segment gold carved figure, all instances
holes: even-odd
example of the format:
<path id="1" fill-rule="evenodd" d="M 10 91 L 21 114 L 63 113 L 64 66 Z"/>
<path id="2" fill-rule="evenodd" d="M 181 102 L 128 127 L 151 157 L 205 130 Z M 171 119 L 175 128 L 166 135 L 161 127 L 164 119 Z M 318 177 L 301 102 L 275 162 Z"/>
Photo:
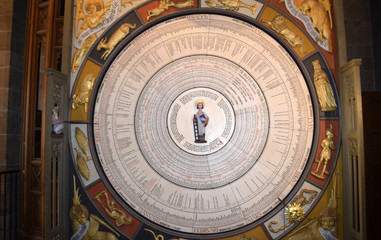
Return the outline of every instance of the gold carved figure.
<path id="1" fill-rule="evenodd" d="M 299 5 L 299 10 L 305 15 L 309 16 L 311 20 L 312 24 L 317 30 L 319 34 L 319 38 L 315 40 L 321 43 L 323 39 L 326 39 L 328 43 L 328 47 L 330 52 L 332 52 L 332 41 L 331 36 L 332 24 L 332 20 L 331 7 L 330 0 L 305 0 Z"/>
<path id="2" fill-rule="evenodd" d="M 295 33 L 287 27 L 286 23 L 287 19 L 282 15 L 280 14 L 276 14 L 274 18 L 270 21 L 272 22 L 262 19 L 261 21 L 267 24 L 283 38 L 293 47 L 296 48 L 300 48 L 300 52 L 303 54 L 307 53 L 306 52 L 303 48 L 303 38 Z"/>
<path id="3" fill-rule="evenodd" d="M 102 192 L 97 193 L 94 197 L 95 200 L 98 201 L 110 217 L 116 221 L 116 225 L 119 227 L 123 225 L 128 225 L 132 223 L 132 221 L 131 217 L 127 216 L 123 211 L 115 207 L 115 202 L 109 200 L 108 193 L 104 190 L 100 191 Z M 103 203 L 102 198 L 106 199 L 106 204 Z"/>
<path id="4" fill-rule="evenodd" d="M 306 239 L 317 240 L 338 240 L 338 238 L 333 235 L 332 231 L 335 224 L 336 218 L 336 211 L 333 209 L 325 208 L 320 212 L 319 217 L 308 221 L 307 223 L 296 229 L 296 233 L 293 234 L 287 239 L 292 240 Z"/>
<path id="5" fill-rule="evenodd" d="M 105 15 L 110 8 L 112 1 L 109 1 L 104 7 L 103 0 L 87 0 L 84 7 L 86 12 L 86 14 L 83 10 L 83 0 L 78 0 L 76 4 L 75 27 L 75 35 L 77 39 L 82 33 L 88 29 L 92 29 L 96 27 L 106 19 L 104 15 Z M 75 49 L 74 55 L 72 63 L 72 72 L 76 72 L 78 70 L 80 63 L 89 50 L 96 40 L 97 38 L 96 34 L 93 33 L 85 39 L 80 49 Z M 78 32 L 78 26 L 81 19 L 82 21 L 81 25 Z"/>
<path id="6" fill-rule="evenodd" d="M 87 180 L 89 180 L 90 176 L 90 171 L 88 167 L 87 163 L 82 154 L 79 150 L 80 149 L 76 148 L 75 149 L 77 153 L 77 167 L 81 175 Z"/>
<path id="7" fill-rule="evenodd" d="M 148 20 L 152 17 L 161 15 L 163 12 L 167 10 L 171 7 L 179 8 L 192 7 L 194 6 L 194 1 L 192 0 L 188 0 L 179 2 L 175 2 L 172 0 L 160 0 L 159 5 L 158 7 L 150 10 L 148 10 L 147 20 Z"/>
<path id="8" fill-rule="evenodd" d="M 329 174 L 328 170 L 327 172 L 326 170 L 328 161 L 331 159 L 331 151 L 336 149 L 333 140 L 334 135 L 332 127 L 330 124 L 330 128 L 326 131 L 326 138 L 322 140 L 321 144 L 322 150 L 319 159 L 315 159 L 318 164 L 315 170 L 316 171 L 314 171 L 310 173 L 320 179 L 325 179 L 325 174 Z M 319 173 L 319 169 L 323 163 L 323 169 L 322 167 L 321 173 Z"/>
<path id="9" fill-rule="evenodd" d="M 312 64 L 314 69 L 314 73 L 313 77 L 314 79 L 314 83 L 318 97 L 319 102 L 321 106 L 321 110 L 324 111 L 335 111 L 337 108 L 337 106 L 334 95 L 333 90 L 327 75 L 322 69 L 319 60 L 316 60 L 312 62 Z"/>
<path id="10" fill-rule="evenodd" d="M 286 210 L 285 214 L 288 218 L 288 222 L 283 226 L 277 229 L 273 229 L 273 225 L 279 223 L 275 221 L 271 221 L 269 224 L 269 230 L 275 233 L 276 233 L 290 226 L 291 226 L 291 224 L 302 220 L 304 216 L 304 214 L 302 206 L 309 204 L 315 199 L 318 193 L 317 191 L 305 189 L 302 189 L 299 195 L 296 196 L 291 202 L 289 206 Z M 305 194 L 309 194 L 309 198 L 306 197 Z"/>
<path id="11" fill-rule="evenodd" d="M 337 202 L 336 189 L 337 179 L 335 176 L 334 184 L 331 190 L 331 195 L 327 207 L 321 210 L 317 218 L 309 219 L 306 223 L 295 229 L 288 239 L 291 240 L 307 239 L 320 240 L 338 240 L 335 229 L 337 213 L 336 209 L 337 207 Z"/>
<path id="12" fill-rule="evenodd" d="M 77 109 L 79 105 L 84 105 L 85 109 L 84 110 L 86 114 L 88 110 L 89 96 L 90 93 L 93 88 L 94 80 L 96 79 L 92 76 L 94 75 L 90 73 L 85 76 L 83 81 L 79 89 L 79 92 L 73 95 L 72 100 L 72 109 Z"/>
<path id="13" fill-rule="evenodd" d="M 80 128 L 76 127 L 75 132 L 75 137 L 77 141 L 79 146 L 82 151 L 86 156 L 87 157 L 87 161 L 91 160 L 90 152 L 89 149 L 88 140 L 85 134 Z"/>
<path id="14" fill-rule="evenodd" d="M 117 240 L 116 234 L 119 238 L 119 234 L 107 224 L 95 215 L 91 214 L 90 215 L 87 209 L 83 204 L 82 206 L 79 193 L 79 189 L 76 188 L 76 183 L 75 176 L 73 176 L 74 185 L 74 189 L 73 206 L 70 210 L 70 218 L 72 221 L 72 230 L 74 234 L 72 239 L 95 240 Z M 102 226 L 113 232 L 114 234 L 108 232 L 100 231 L 98 227 Z"/>
<path id="15" fill-rule="evenodd" d="M 208 6 L 213 7 L 224 8 L 230 10 L 238 11 L 241 7 L 244 8 L 251 10 L 252 14 L 255 14 L 255 12 L 257 8 L 257 3 L 256 3 L 253 5 L 249 5 L 244 3 L 239 0 L 217 0 L 222 4 L 219 4 L 212 0 L 205 0 L 205 2 Z"/>
<path id="16" fill-rule="evenodd" d="M 109 55 L 113 50 L 118 43 L 130 32 L 130 29 L 134 29 L 136 26 L 136 24 L 124 23 L 114 32 L 108 41 L 107 42 L 107 37 L 103 38 L 99 44 L 98 43 L 97 50 L 99 51 L 102 49 L 106 49 L 106 50 L 100 58 L 106 60 Z"/>

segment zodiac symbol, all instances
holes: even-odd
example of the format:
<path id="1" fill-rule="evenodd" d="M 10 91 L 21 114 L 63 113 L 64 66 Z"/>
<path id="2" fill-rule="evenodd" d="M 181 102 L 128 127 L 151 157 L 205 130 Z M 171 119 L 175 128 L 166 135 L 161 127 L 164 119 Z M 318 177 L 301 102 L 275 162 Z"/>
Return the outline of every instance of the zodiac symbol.
<path id="1" fill-rule="evenodd" d="M 118 43 L 130 32 L 130 29 L 134 29 L 136 26 L 136 24 L 133 25 L 128 23 L 125 23 L 120 26 L 110 38 L 106 44 L 107 38 L 108 37 L 103 38 L 99 44 L 98 43 L 97 49 L 99 52 L 102 48 L 105 49 L 107 49 L 106 50 L 101 57 L 102 59 L 106 60 L 109 55 L 113 50 Z"/>
<path id="2" fill-rule="evenodd" d="M 244 8 L 249 8 L 247 9 L 251 10 L 252 14 L 255 14 L 255 12 L 257 8 L 257 3 L 256 3 L 253 5 L 252 6 L 244 3 L 239 0 L 217 0 L 222 4 L 219 4 L 211 0 L 206 0 L 205 2 L 208 6 L 212 7 L 225 8 L 229 10 L 231 10 L 238 11 L 241 7 Z"/>
<path id="3" fill-rule="evenodd" d="M 149 10 L 148 9 L 148 13 L 147 20 L 152 17 L 157 16 L 161 14 L 165 11 L 169 9 L 171 7 L 179 8 L 192 7 L 194 6 L 194 4 L 193 0 L 188 0 L 180 2 L 174 2 L 171 0 L 160 0 L 159 5 L 159 7 Z"/>

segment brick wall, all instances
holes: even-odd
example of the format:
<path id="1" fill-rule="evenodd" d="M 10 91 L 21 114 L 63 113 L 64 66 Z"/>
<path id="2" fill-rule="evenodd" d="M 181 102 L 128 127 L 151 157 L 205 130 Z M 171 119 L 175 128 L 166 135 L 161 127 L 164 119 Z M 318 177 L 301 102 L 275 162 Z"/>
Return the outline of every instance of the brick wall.
<path id="1" fill-rule="evenodd" d="M 8 131 L 8 113 L 9 86 L 10 66 L 11 44 L 12 21 L 13 13 L 13 1 L 0 0 L 0 168 L 3 168 L 6 163 L 6 154 L 7 150 L 6 147 Z"/>
<path id="2" fill-rule="evenodd" d="M 374 76 L 374 63 L 372 34 L 371 5 L 371 0 L 343 0 L 343 4 L 345 27 L 347 54 L 347 60 L 349 61 L 355 58 L 362 58 L 362 63 L 360 67 L 361 83 L 362 91 L 374 91 L 376 86 Z"/>
<path id="3" fill-rule="evenodd" d="M 27 0 L 0 0 L 0 169 L 10 169 L 19 168 L 20 162 L 20 149 L 21 144 L 20 139 L 21 112 L 22 106 L 22 87 L 23 77 L 25 33 L 25 24 L 27 4 Z"/>

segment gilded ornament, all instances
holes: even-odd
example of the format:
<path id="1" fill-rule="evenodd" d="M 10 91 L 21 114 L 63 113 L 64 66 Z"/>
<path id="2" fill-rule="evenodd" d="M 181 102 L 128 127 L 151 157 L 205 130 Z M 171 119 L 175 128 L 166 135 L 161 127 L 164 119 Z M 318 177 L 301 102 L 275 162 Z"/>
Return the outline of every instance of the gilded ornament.
<path id="1" fill-rule="evenodd" d="M 335 146 L 333 140 L 334 135 L 332 127 L 332 123 L 329 129 L 327 129 L 326 134 L 326 138 L 322 140 L 321 144 L 322 150 L 319 159 L 315 159 L 318 164 L 315 170 L 316 171 L 314 171 L 310 173 L 320 179 L 325 179 L 325 174 L 329 174 L 328 170 L 327 172 L 326 170 L 328 161 L 331 159 L 331 150 L 335 150 Z M 323 163 L 323 167 L 321 173 L 319 173 L 319 170 L 322 163 Z"/>
<path id="2" fill-rule="evenodd" d="M 82 154 L 79 150 L 80 149 L 76 148 L 75 149 L 77 153 L 77 167 L 82 176 L 87 180 L 89 180 L 90 176 L 90 171 L 88 167 L 87 163 Z"/>
<path id="3" fill-rule="evenodd" d="M 291 240 L 307 239 L 328 240 L 339 240 L 336 236 L 336 229 L 335 229 L 337 213 L 336 209 L 337 207 L 337 195 L 336 191 L 337 177 L 336 175 L 334 182 L 334 184 L 331 190 L 331 195 L 327 207 L 321 210 L 318 217 L 310 219 L 306 223 L 295 229 L 288 239 Z"/>
<path id="4" fill-rule="evenodd" d="M 330 0 L 305 0 L 299 5 L 299 10 L 305 15 L 309 16 L 311 20 L 312 24 L 317 30 L 319 34 L 319 38 L 316 39 L 317 42 L 322 42 L 324 38 L 327 40 L 328 44 L 329 51 L 332 52 L 332 40 L 331 38 L 332 22 L 331 5 Z"/>
<path id="5" fill-rule="evenodd" d="M 72 230 L 74 234 L 70 239 L 81 239 L 104 240 L 117 240 L 116 234 L 119 238 L 119 234 L 107 224 L 98 217 L 92 214 L 89 215 L 87 208 L 83 204 L 82 206 L 79 193 L 79 189 L 76 188 L 76 181 L 75 176 L 73 176 L 74 188 L 73 206 L 70 210 L 70 218 L 72 221 Z M 99 231 L 99 226 L 102 226 L 113 232 L 113 234 L 109 232 Z"/>
<path id="6" fill-rule="evenodd" d="M 94 75 L 90 73 L 85 76 L 81 85 L 80 84 L 79 92 L 73 95 L 72 100 L 72 109 L 77 109 L 79 105 L 84 105 L 84 110 L 86 114 L 88 110 L 89 99 L 89 95 L 91 91 L 93 88 L 93 86 L 95 79 L 93 76 Z"/>
<path id="7" fill-rule="evenodd" d="M 245 8 L 249 9 L 252 13 L 254 15 L 258 6 L 256 2 L 254 5 L 249 5 L 244 3 L 239 0 L 217 0 L 222 4 L 219 4 L 212 0 L 205 0 L 205 2 L 208 6 L 212 7 L 223 8 L 230 10 L 237 11 L 241 8 Z"/>
<path id="8" fill-rule="evenodd" d="M 304 216 L 304 208 L 300 205 L 302 204 L 296 203 L 294 203 L 290 205 L 289 206 L 286 210 L 285 214 L 289 222 L 292 223 L 298 222 L 302 220 Z"/>
<path id="9" fill-rule="evenodd" d="M 148 20 L 152 17 L 161 15 L 163 12 L 167 10 L 171 7 L 179 8 L 192 7 L 194 6 L 194 1 L 192 0 L 188 0 L 179 2 L 175 2 L 172 0 L 160 0 L 159 5 L 158 7 L 150 10 L 148 10 L 147 16 L 147 20 Z"/>
<path id="10" fill-rule="evenodd" d="M 152 230 L 148 229 L 144 229 L 144 230 L 152 233 L 154 237 L 155 240 L 164 240 L 164 236 L 160 234 L 156 235 Z"/>
<path id="11" fill-rule="evenodd" d="M 108 196 L 108 193 L 104 190 L 102 190 L 94 196 L 94 199 L 100 203 L 103 208 L 111 218 L 115 220 L 117 226 L 119 227 L 123 225 L 128 225 L 132 223 L 132 221 L 131 217 L 127 216 L 123 211 L 115 207 L 115 202 L 110 200 Z M 102 198 L 106 199 L 106 204 L 103 203 Z"/>
<path id="12" fill-rule="evenodd" d="M 321 108 L 322 111 L 335 111 L 337 108 L 337 106 L 334 95 L 333 90 L 327 75 L 322 69 L 319 60 L 316 60 L 312 62 L 312 63 L 314 70 L 314 76 L 313 74 L 315 88 L 318 96 L 319 101 Z"/>
<path id="13" fill-rule="evenodd" d="M 267 24 L 275 31 L 293 47 L 295 48 L 299 48 L 301 54 L 305 54 L 306 52 L 303 47 L 304 43 L 303 38 L 295 33 L 291 29 L 287 27 L 286 23 L 287 19 L 282 15 L 280 14 L 276 14 L 274 18 L 270 21 L 272 22 L 262 19 L 261 21 Z"/>
<path id="14" fill-rule="evenodd" d="M 287 216 L 288 220 L 288 222 L 283 226 L 277 229 L 273 229 L 273 225 L 277 224 L 279 222 L 273 221 L 269 222 L 269 227 L 270 231 L 276 233 L 290 226 L 294 223 L 300 221 L 304 216 L 303 207 L 301 206 L 308 204 L 310 204 L 316 197 L 318 193 L 317 191 L 305 189 L 302 189 L 302 190 L 299 195 L 297 195 L 286 209 L 285 215 Z M 305 194 L 310 194 L 309 198 L 306 197 Z"/>
<path id="15" fill-rule="evenodd" d="M 97 50 L 99 51 L 102 49 L 106 49 L 106 50 L 100 58 L 106 60 L 109 55 L 113 50 L 118 43 L 124 38 L 125 38 L 130 31 L 130 29 L 134 29 L 136 26 L 136 24 L 124 23 L 115 31 L 108 41 L 107 42 L 107 37 L 103 38 L 99 44 L 98 43 Z"/>
<path id="16" fill-rule="evenodd" d="M 87 161 L 91 160 L 90 152 L 89 149 L 88 140 L 85 134 L 80 128 L 76 127 L 75 132 L 75 137 L 77 141 L 79 146 L 82 151 L 86 156 L 87 157 Z"/>
<path id="17" fill-rule="evenodd" d="M 109 1 L 104 7 L 103 0 L 87 0 L 84 7 L 83 4 L 83 0 L 78 0 L 76 4 L 75 25 L 75 35 L 77 39 L 79 38 L 82 33 L 88 29 L 94 29 L 106 20 L 105 15 L 109 10 L 112 2 L 113 1 Z M 77 71 L 82 60 L 96 40 L 98 38 L 94 32 L 84 40 L 80 49 L 75 49 L 72 64 L 72 73 Z M 81 25 L 78 32 L 78 24 L 82 20 Z M 83 11 L 85 8 L 85 12 Z"/>

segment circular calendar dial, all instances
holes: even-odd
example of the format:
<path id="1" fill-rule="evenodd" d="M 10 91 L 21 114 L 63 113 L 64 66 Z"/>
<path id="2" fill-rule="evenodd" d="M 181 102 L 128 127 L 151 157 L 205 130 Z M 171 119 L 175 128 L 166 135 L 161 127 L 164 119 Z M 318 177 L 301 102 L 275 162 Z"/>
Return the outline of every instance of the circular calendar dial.
<path id="1" fill-rule="evenodd" d="M 230 17 L 211 14 L 195 14 L 162 22 L 148 29 L 126 45 L 110 65 L 105 73 L 97 93 L 93 110 L 93 135 L 100 166 L 113 189 L 124 202 L 147 219 L 169 229 L 186 233 L 207 234 L 234 230 L 253 223 L 265 216 L 292 192 L 306 165 L 310 154 L 314 130 L 314 119 L 311 98 L 306 82 L 298 66 L 284 48 L 268 34 L 254 26 Z"/>

